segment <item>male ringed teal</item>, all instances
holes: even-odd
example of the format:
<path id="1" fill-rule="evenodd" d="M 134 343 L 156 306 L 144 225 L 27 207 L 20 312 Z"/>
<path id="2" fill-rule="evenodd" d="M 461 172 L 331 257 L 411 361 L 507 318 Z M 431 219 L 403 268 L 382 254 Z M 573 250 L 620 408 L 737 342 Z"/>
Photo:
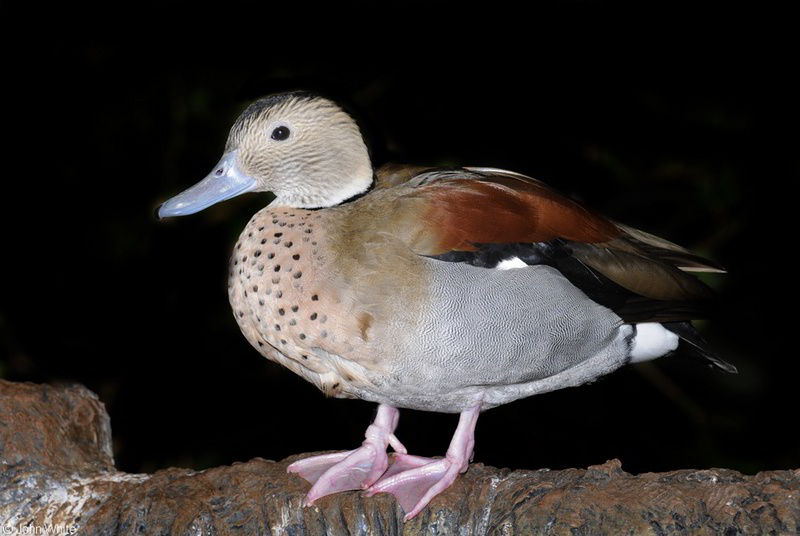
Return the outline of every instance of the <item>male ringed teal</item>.
<path id="1" fill-rule="evenodd" d="M 517 173 L 491 168 L 434 168 L 387 166 L 375 171 L 356 121 L 332 101 L 310 93 L 293 92 L 260 99 L 248 107 L 232 126 L 221 161 L 204 180 L 160 206 L 159 217 L 186 215 L 245 192 L 273 192 L 275 200 L 251 218 L 236 244 L 230 264 L 229 297 L 235 319 L 248 341 L 264 356 L 283 365 L 335 398 L 360 398 L 380 405 L 362 445 L 353 451 L 307 458 L 288 467 L 313 484 L 305 504 L 332 493 L 355 489 L 393 493 L 411 519 L 435 496 L 451 485 L 471 460 L 478 412 L 524 397 L 589 382 L 626 364 L 653 359 L 674 352 L 680 343 L 728 372 L 736 369 L 715 356 L 691 326 L 712 297 L 710 290 L 689 272 L 722 271 L 717 265 L 663 239 L 617 223 L 587 209 L 536 180 Z M 461 414 L 445 458 L 433 459 L 409 455 L 395 434 L 400 407 Z M 397 453 L 389 461 L 388 446 Z"/>

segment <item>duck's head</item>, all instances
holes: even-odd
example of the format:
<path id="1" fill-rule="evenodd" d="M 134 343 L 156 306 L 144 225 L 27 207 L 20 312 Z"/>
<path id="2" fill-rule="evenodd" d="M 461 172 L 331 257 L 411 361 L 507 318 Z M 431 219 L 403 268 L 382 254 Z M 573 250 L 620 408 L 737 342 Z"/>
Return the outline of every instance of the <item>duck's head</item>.
<path id="1" fill-rule="evenodd" d="M 230 131 L 223 156 L 210 174 L 200 182 L 162 204 L 157 212 L 159 218 L 192 214 L 219 202 L 246 192 L 272 192 L 276 197 L 274 203 L 297 208 L 316 208 L 333 206 L 368 190 L 373 180 L 373 171 L 366 146 L 359 129 L 354 120 L 332 101 L 310 93 L 294 92 L 263 98 L 250 105 L 237 120 Z"/>

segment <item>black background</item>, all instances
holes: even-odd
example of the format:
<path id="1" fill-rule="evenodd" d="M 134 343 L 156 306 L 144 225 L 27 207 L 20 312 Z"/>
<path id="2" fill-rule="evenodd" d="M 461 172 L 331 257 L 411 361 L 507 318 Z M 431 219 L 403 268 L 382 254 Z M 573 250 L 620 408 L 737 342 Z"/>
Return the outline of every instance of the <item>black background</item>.
<path id="1" fill-rule="evenodd" d="M 734 24 L 710 13 L 698 24 L 695 12 L 637 13 L 633 24 L 618 23 L 626 9 L 573 1 L 560 15 L 558 30 L 547 16 L 511 28 L 493 20 L 433 24 L 416 19 L 392 29 L 370 21 L 319 33 L 287 22 L 271 26 L 242 12 L 235 23 L 193 27 L 157 39 L 144 27 L 114 41 L 39 34 L 7 39 L 3 89 L 5 141 L 0 319 L 0 377 L 17 381 L 82 383 L 99 394 L 111 414 L 117 466 L 131 472 L 178 466 L 200 469 L 260 457 L 276 459 L 304 451 L 353 448 L 360 443 L 375 406 L 361 401 L 326 400 L 314 387 L 259 356 L 240 334 L 227 304 L 226 267 L 232 244 L 252 214 L 270 200 L 265 194 L 245 196 L 188 217 L 159 223 L 152 215 L 157 204 L 204 177 L 220 156 L 229 126 L 247 103 L 262 95 L 290 89 L 315 89 L 340 101 L 360 120 L 376 165 L 391 161 L 439 165 L 478 165 L 512 169 L 537 177 L 614 218 L 678 242 L 725 265 L 731 273 L 706 279 L 719 292 L 722 314 L 699 325 L 721 354 L 740 370 L 729 376 L 679 357 L 623 369 L 591 385 L 530 398 L 484 413 L 477 427 L 476 461 L 512 468 L 583 467 L 616 457 L 632 472 L 723 466 L 747 472 L 800 466 L 796 429 L 798 360 L 776 304 L 792 304 L 794 287 L 779 268 L 792 265 L 778 201 L 790 197 L 798 174 L 796 86 L 791 85 L 792 64 L 779 31 L 743 16 Z M 398 435 L 413 454 L 443 455 L 458 417 L 403 410 Z"/>

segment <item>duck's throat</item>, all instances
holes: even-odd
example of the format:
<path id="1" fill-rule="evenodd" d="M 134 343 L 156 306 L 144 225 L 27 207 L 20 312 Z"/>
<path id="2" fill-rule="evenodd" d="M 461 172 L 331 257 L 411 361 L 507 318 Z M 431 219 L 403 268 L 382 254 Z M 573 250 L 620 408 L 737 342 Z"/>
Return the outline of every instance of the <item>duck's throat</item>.
<path id="1" fill-rule="evenodd" d="M 371 167 L 368 172 L 352 178 L 333 177 L 326 181 L 318 181 L 314 184 L 300 185 L 288 191 L 276 194 L 275 204 L 304 209 L 316 209 L 336 206 L 359 198 L 371 190 L 374 185 L 374 174 Z"/>

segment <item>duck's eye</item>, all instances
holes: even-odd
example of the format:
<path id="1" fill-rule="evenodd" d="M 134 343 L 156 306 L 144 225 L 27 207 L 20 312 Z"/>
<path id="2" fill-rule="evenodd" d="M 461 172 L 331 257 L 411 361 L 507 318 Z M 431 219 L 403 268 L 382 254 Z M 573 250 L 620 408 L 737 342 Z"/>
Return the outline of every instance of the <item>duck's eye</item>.
<path id="1" fill-rule="evenodd" d="M 271 137 L 272 139 L 280 141 L 287 139 L 289 137 L 290 131 L 287 127 L 283 126 L 279 126 L 272 131 Z"/>

